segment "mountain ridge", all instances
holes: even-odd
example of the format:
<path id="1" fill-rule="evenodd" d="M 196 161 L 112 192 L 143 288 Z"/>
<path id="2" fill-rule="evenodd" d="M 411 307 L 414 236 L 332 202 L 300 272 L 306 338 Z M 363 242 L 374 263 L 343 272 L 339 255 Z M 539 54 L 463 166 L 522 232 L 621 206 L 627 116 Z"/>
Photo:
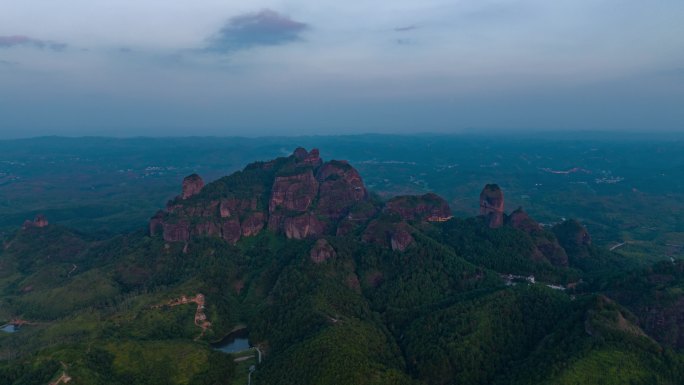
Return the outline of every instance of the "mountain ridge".
<path id="1" fill-rule="evenodd" d="M 258 384 L 404 384 L 409 385 L 578 383 L 602 383 L 676 384 L 684 371 L 677 307 L 682 283 L 681 265 L 656 266 L 646 280 L 616 254 L 599 250 L 593 244 L 586 228 L 571 219 L 548 230 L 519 208 L 507 216 L 503 202 L 493 204 L 496 213 L 467 218 L 452 217 L 448 203 L 436 194 L 400 195 L 383 202 L 366 189 L 358 172 L 347 161 L 323 161 L 317 151 L 296 150 L 291 156 L 250 164 L 243 170 L 205 185 L 198 175 L 190 175 L 181 186 L 181 194 L 150 219 L 148 230 L 92 242 L 53 224 L 16 230 L 0 253 L 0 317 L 14 316 L 31 322 L 12 335 L 0 335 L 0 381 L 10 384 L 47 383 L 54 374 L 68 373 L 74 384 L 200 384 L 239 383 L 247 368 L 211 347 L 237 327 L 248 327 L 250 341 L 263 355 L 263 363 L 248 357 L 247 364 L 255 364 L 254 382 Z M 159 306 L 201 292 L 202 317 L 212 322 L 198 339 L 197 305 Z M 636 296 L 633 281 L 659 301 L 655 310 L 642 301 L 629 299 Z M 660 334 L 656 327 L 661 318 L 671 330 Z M 619 372 L 623 361 L 629 360 L 631 371 Z M 48 240 L 52 247 L 47 251 L 36 239 Z"/>

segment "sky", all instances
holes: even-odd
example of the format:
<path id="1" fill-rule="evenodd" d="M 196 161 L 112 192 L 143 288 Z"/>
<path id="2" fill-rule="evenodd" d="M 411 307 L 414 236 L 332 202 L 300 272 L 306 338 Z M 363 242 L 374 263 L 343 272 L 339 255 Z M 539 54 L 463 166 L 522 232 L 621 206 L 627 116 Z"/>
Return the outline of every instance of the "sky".
<path id="1" fill-rule="evenodd" d="M 346 0 L 246 0 L 3 0 L 0 4 L 0 139 L 44 135 L 166 136 L 233 135 L 241 136 L 376 133 L 455 132 L 538 130 L 684 131 L 684 0 Z"/>

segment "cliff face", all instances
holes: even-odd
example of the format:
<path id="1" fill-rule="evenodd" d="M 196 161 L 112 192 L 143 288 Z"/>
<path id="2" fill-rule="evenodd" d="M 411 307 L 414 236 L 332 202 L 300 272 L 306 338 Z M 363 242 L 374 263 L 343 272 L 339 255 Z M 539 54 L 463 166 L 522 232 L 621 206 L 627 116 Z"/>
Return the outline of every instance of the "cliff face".
<path id="1" fill-rule="evenodd" d="M 362 241 L 366 243 L 378 245 L 382 247 L 389 248 L 395 251 L 403 252 L 410 246 L 416 242 L 411 234 L 412 228 L 405 221 L 389 221 L 383 218 L 379 218 L 370 222 L 362 235 Z"/>
<path id="2" fill-rule="evenodd" d="M 403 252 L 416 242 L 413 236 L 414 229 L 408 223 L 423 222 L 439 222 L 448 220 L 452 217 L 450 208 L 444 199 L 433 193 L 429 193 L 421 196 L 400 196 L 393 198 L 387 202 L 379 216 L 371 221 L 362 233 L 362 240 L 367 243 L 374 244 L 389 248 L 395 251 Z M 338 234 L 343 227 L 339 226 Z"/>
<path id="3" fill-rule="evenodd" d="M 348 213 L 350 207 L 356 203 L 366 200 L 368 195 L 362 180 L 358 172 L 345 161 L 332 161 L 324 164 L 317 172 L 316 179 L 320 183 L 319 198 L 317 209 L 317 213 L 332 220 L 338 220 L 344 215 Z"/>
<path id="4" fill-rule="evenodd" d="M 368 194 L 359 173 L 345 161 L 330 161 L 324 163 L 316 149 L 309 152 L 299 147 L 290 157 L 277 159 L 269 162 L 258 162 L 247 166 L 244 170 L 205 186 L 201 178 L 194 174 L 185 178 L 182 187 L 182 194 L 168 204 L 165 210 L 159 212 L 150 219 L 149 228 L 150 236 L 161 235 L 167 242 L 184 242 L 195 236 L 213 236 L 220 237 L 233 244 L 243 237 L 255 236 L 265 228 L 293 239 L 316 237 L 334 230 L 338 222 L 349 215 L 353 206 L 367 200 Z"/>
<path id="5" fill-rule="evenodd" d="M 187 199 L 197 194 L 201 191 L 204 186 L 204 182 L 200 176 L 196 174 L 191 174 L 193 175 L 188 176 L 183 180 L 182 187 L 182 193 L 181 195 L 182 199 Z"/>
<path id="6" fill-rule="evenodd" d="M 400 196 L 390 199 L 385 207 L 385 211 L 399 215 L 403 220 L 412 221 L 429 221 L 438 222 L 445 221 L 452 217 L 450 208 L 448 204 L 444 199 L 433 193 L 429 193 L 421 196 Z"/>
<path id="7" fill-rule="evenodd" d="M 298 147 L 291 156 L 248 165 L 244 170 L 206 185 L 196 173 L 187 177 L 182 182 L 182 193 L 149 220 L 149 232 L 151 236 L 162 236 L 166 242 L 187 242 L 196 237 L 218 237 L 233 245 L 244 237 L 255 236 L 266 229 L 291 239 L 320 238 L 327 235 L 346 236 L 359 236 L 363 242 L 403 252 L 416 243 L 416 228 L 427 222 L 443 222 L 449 220 L 452 214 L 448 204 L 444 199 L 433 193 L 416 196 L 396 196 L 384 204 L 371 199 L 360 175 L 348 162 L 335 160 L 323 162 L 317 149 L 309 151 Z M 506 224 L 527 233 L 535 244 L 532 260 L 547 261 L 556 266 L 567 266 L 569 257 L 553 235 L 544 229 L 520 208 L 507 217 L 504 213 L 504 196 L 498 185 L 487 184 L 480 195 L 480 214 L 485 216 L 489 228 L 498 228 Z M 579 245 L 591 243 L 588 234 L 581 225 L 570 236 L 560 237 L 564 241 Z M 312 252 L 311 259 L 317 263 L 329 259 L 330 249 L 321 243 Z"/>
<path id="8" fill-rule="evenodd" d="M 480 195 L 480 215 L 485 216 L 490 228 L 498 228 L 503 225 L 504 213 L 504 196 L 502 191 L 498 185 L 494 184 L 487 184 L 482 191 Z"/>
<path id="9" fill-rule="evenodd" d="M 280 176 L 275 178 L 269 203 L 269 213 L 272 214 L 279 210 L 286 210 L 300 212 L 305 212 L 316 197 L 318 190 L 318 182 L 314 177 L 311 169 L 306 169 L 300 174 L 289 176 Z"/>

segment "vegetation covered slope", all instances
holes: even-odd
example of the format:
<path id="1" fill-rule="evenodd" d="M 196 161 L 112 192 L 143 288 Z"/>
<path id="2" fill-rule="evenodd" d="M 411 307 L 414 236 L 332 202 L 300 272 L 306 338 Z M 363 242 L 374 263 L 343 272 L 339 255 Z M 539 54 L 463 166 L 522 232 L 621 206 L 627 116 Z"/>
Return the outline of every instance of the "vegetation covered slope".
<path id="1" fill-rule="evenodd" d="M 359 202 L 335 206 L 335 219 L 330 215 L 322 232 L 297 239 L 277 229 L 259 231 L 232 242 L 213 234 L 195 234 L 177 242 L 141 231 L 105 240 L 94 240 L 56 225 L 18 230 L 6 236 L 0 256 L 0 319 L 22 325 L 17 333 L 0 333 L 0 384 L 45 384 L 66 374 L 73 384 L 211 384 L 241 383 L 245 377 L 234 357 L 212 349 L 212 344 L 237 328 L 248 327 L 250 339 L 263 356 L 251 378 L 255 384 L 573 384 L 611 383 L 678 384 L 684 376 L 684 358 L 680 341 L 679 304 L 684 277 L 679 262 L 643 268 L 612 253 L 596 251 L 574 222 L 555 228 L 553 232 L 516 228 L 510 223 L 492 230 L 482 218 L 450 218 L 443 212 L 433 221 L 404 209 L 434 207 L 435 196 L 422 206 L 419 198 L 402 198 L 413 203 L 398 210 L 369 195 Z M 230 196 L 248 200 L 244 178 L 260 164 L 218 181 L 180 205 L 203 207 Z M 260 203 L 253 210 L 265 212 L 272 189 L 267 177 L 292 176 L 277 167 L 290 167 L 297 162 L 291 157 L 272 162 L 273 171 L 259 172 Z M 568 263 L 545 257 L 539 246 L 556 243 L 567 253 Z M 666 334 L 659 330 L 649 304 L 656 306 L 668 326 Z M 205 214 L 183 211 L 190 224 Z M 310 203 L 318 210 L 318 195 Z"/>

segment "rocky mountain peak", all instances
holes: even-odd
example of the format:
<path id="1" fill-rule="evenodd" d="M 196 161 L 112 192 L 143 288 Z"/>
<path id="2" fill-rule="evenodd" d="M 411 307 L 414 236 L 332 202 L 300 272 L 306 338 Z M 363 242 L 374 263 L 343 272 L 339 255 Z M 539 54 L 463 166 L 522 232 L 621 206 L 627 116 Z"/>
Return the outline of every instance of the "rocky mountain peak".
<path id="1" fill-rule="evenodd" d="M 310 152 L 303 148 L 299 147 L 294 151 L 293 155 L 298 161 L 308 165 L 310 165 L 316 168 L 320 166 L 322 163 L 320 156 L 319 150 L 315 148 L 310 151 Z"/>
<path id="2" fill-rule="evenodd" d="M 185 241 L 194 236 L 219 236 L 231 243 L 235 243 L 242 237 L 257 235 L 265 226 L 270 230 L 295 239 L 318 237 L 334 230 L 340 220 L 346 217 L 355 204 L 367 200 L 368 194 L 359 173 L 345 161 L 329 161 L 324 163 L 317 148 L 310 151 L 300 147 L 289 157 L 251 164 L 242 171 L 220 179 L 205 186 L 201 178 L 194 173 L 183 180 L 183 192 L 180 197 L 170 202 L 166 209 L 155 215 L 150 221 L 150 235 L 161 233 L 166 241 Z M 187 199 L 201 193 L 201 199 Z"/>
<path id="3" fill-rule="evenodd" d="M 511 226 L 515 228 L 523 231 L 529 234 L 535 234 L 541 232 L 542 230 L 541 226 L 524 211 L 522 207 L 520 207 L 512 212 L 508 218 L 508 222 Z"/>
<path id="4" fill-rule="evenodd" d="M 187 199 L 197 194 L 201 191 L 204 186 L 204 182 L 200 176 L 196 174 L 191 174 L 183 179 L 182 186 L 182 190 L 181 199 Z"/>
<path id="5" fill-rule="evenodd" d="M 360 226 L 368 228 L 361 237 L 366 241 L 378 244 L 402 252 L 415 242 L 412 228 L 407 222 L 445 221 L 452 217 L 448 203 L 443 198 L 431 193 L 420 196 L 403 196 L 395 198 L 385 204 L 369 199 L 369 194 L 358 171 L 345 160 L 331 160 L 324 163 L 317 148 L 310 151 L 300 147 L 295 150 L 291 156 L 248 165 L 244 170 L 205 185 L 196 173 L 183 180 L 183 193 L 150 219 L 149 232 L 151 236 L 162 235 L 166 242 L 186 242 L 195 237 L 219 237 L 234 245 L 242 238 L 256 235 L 265 229 L 292 239 L 319 238 L 325 235 L 349 235 Z M 335 255 L 327 243 L 320 242 L 311 252 L 311 259 L 318 263 Z M 374 221 L 378 214 L 393 218 L 389 223 Z"/>
<path id="6" fill-rule="evenodd" d="M 504 213 L 504 194 L 500 187 L 496 184 L 486 184 L 480 195 L 480 215 L 485 216 L 488 224 L 490 228 L 498 228 L 503 225 Z"/>

